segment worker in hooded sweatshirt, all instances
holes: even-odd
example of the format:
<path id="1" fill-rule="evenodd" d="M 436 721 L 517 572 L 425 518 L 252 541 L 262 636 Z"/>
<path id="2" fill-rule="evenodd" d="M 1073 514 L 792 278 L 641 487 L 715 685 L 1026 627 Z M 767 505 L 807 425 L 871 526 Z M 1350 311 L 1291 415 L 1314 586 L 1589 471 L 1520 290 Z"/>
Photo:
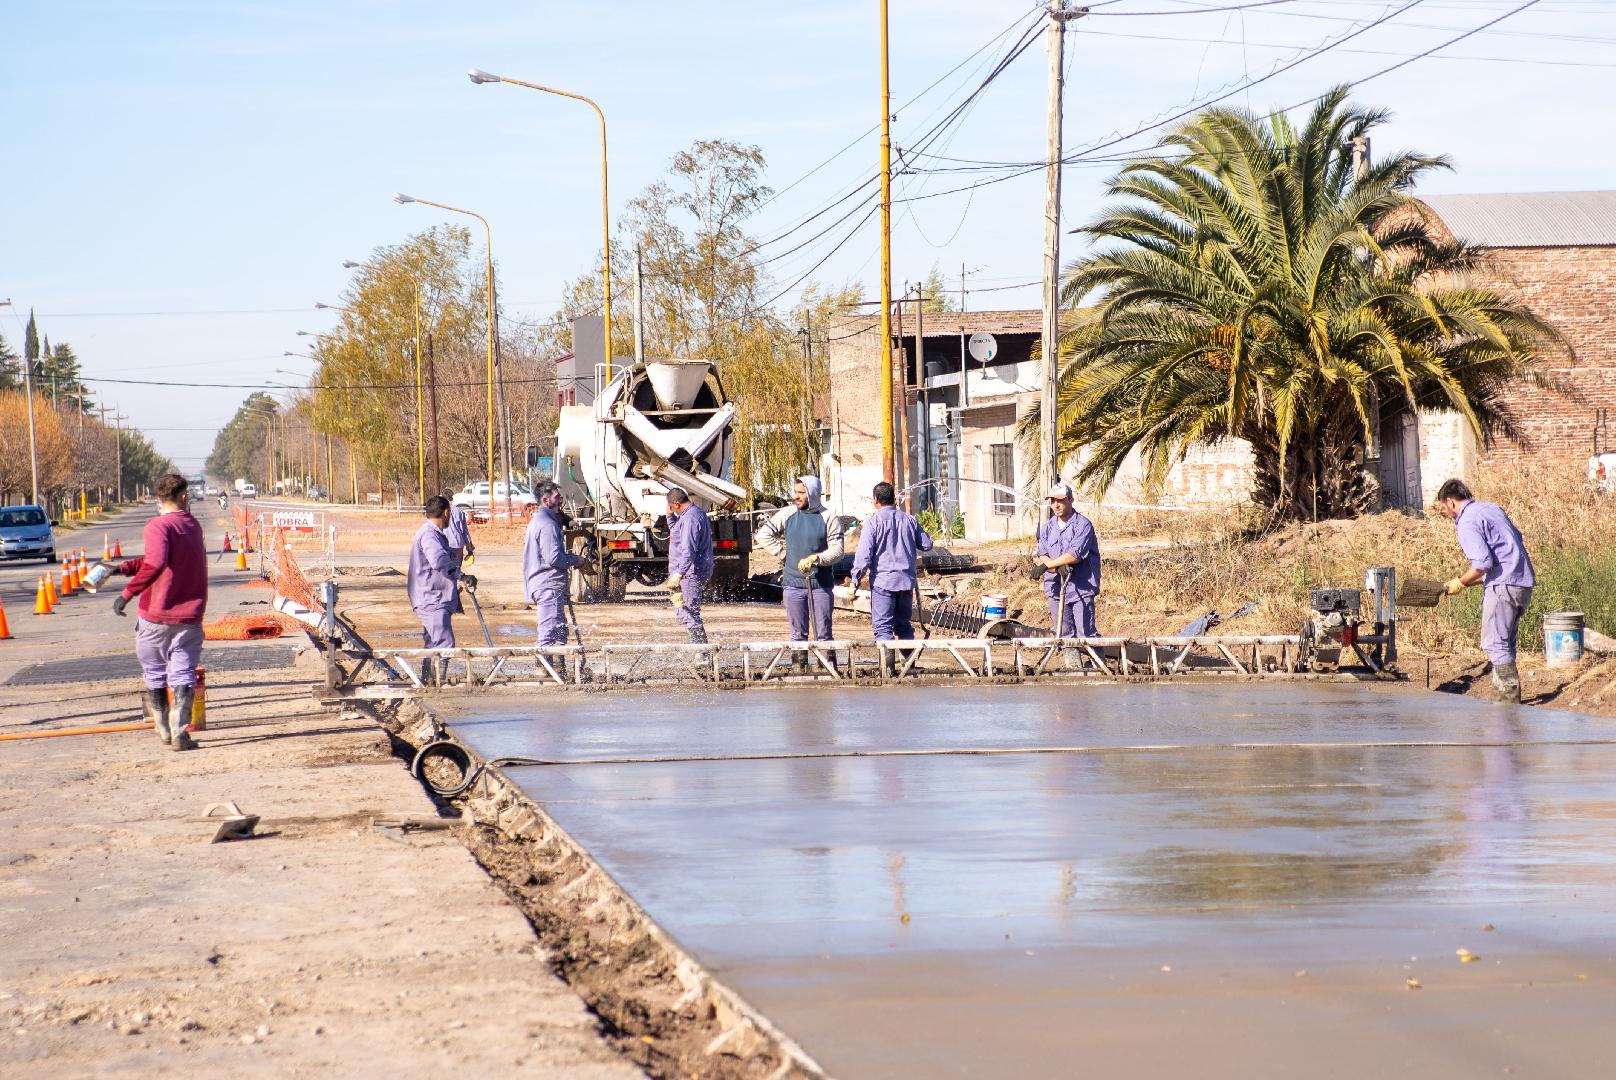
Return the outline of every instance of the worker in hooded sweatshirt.
<path id="1" fill-rule="evenodd" d="M 817 476 L 804 475 L 794 483 L 793 504 L 770 516 L 756 534 L 759 545 L 782 559 L 782 582 L 784 601 L 793 641 L 809 641 L 811 612 L 813 636 L 822 641 L 832 640 L 832 567 L 844 553 L 843 527 L 839 518 L 825 512 L 820 499 L 821 485 Z"/>
<path id="2" fill-rule="evenodd" d="M 458 568 L 447 532 L 450 522 L 450 504 L 442 495 L 429 497 L 423 507 L 425 519 L 413 538 L 408 565 L 407 592 L 412 608 L 423 625 L 423 648 L 454 648 L 456 643 L 452 627 L 452 616 L 464 611 L 459 594 L 459 583 L 475 589 L 476 579 Z M 436 680 L 441 682 L 447 667 L 447 658 L 439 658 Z M 427 677 L 432 667 L 423 660 L 421 673 Z"/>
<path id="3" fill-rule="evenodd" d="M 668 556 L 669 577 L 667 583 L 678 619 L 685 626 L 691 643 L 706 644 L 707 638 L 701 614 L 701 597 L 703 589 L 712 576 L 715 562 L 711 524 L 705 511 L 691 502 L 686 491 L 676 486 L 669 488 L 667 495 L 669 527 Z"/>
<path id="4" fill-rule="evenodd" d="M 155 485 L 160 513 L 144 525 L 142 556 L 122 563 L 118 572 L 133 577 L 112 603 L 116 615 L 124 616 L 127 603 L 139 596 L 136 649 L 147 689 L 143 708 L 160 739 L 178 751 L 196 747 L 189 731 L 195 692 L 196 670 L 204 640 L 202 624 L 208 598 L 208 561 L 201 527 L 189 511 L 188 480 L 175 473 L 160 476 Z"/>
<path id="5" fill-rule="evenodd" d="M 559 487 L 551 480 L 539 484 L 536 490 L 537 507 L 529 523 L 524 542 L 523 559 L 524 592 L 537 609 L 537 646 L 565 645 L 567 638 L 564 611 L 567 595 L 569 570 L 582 560 L 567 551 L 560 517 L 562 497 Z"/>
<path id="6" fill-rule="evenodd" d="M 932 550 L 932 539 L 914 517 L 896 507 L 893 484 L 882 482 L 875 485 L 872 494 L 877 509 L 861 524 L 859 541 L 852 570 L 852 581 L 855 589 L 865 572 L 871 573 L 871 612 L 873 635 L 876 640 L 910 640 L 914 638 L 912 621 L 917 552 Z"/>

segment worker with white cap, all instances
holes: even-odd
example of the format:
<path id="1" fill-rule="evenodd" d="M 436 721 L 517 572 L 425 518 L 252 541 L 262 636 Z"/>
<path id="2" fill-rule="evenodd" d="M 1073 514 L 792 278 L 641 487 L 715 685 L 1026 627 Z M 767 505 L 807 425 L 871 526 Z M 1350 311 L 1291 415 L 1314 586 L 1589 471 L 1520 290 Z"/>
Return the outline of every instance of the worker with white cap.
<path id="1" fill-rule="evenodd" d="M 1049 605 L 1053 632 L 1059 637 L 1097 637 L 1094 605 L 1100 586 L 1100 556 L 1096 533 L 1091 522 L 1074 508 L 1074 492 L 1068 484 L 1057 481 L 1047 492 L 1046 499 L 1054 513 L 1039 527 L 1035 561 L 1044 568 L 1042 583 Z"/>

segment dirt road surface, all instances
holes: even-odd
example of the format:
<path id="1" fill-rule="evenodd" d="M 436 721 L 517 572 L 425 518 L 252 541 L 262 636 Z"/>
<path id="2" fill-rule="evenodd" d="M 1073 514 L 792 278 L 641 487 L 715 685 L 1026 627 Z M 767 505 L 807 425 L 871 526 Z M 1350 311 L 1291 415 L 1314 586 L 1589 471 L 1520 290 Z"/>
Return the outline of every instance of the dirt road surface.
<path id="1" fill-rule="evenodd" d="M 388 834 L 370 825 L 374 815 L 436 816 L 437 810 L 374 725 L 320 710 L 309 695 L 319 671 L 295 659 L 292 643 L 209 643 L 209 721 L 196 753 L 175 754 L 147 731 L 0 742 L 0 919 L 7 941 L 0 953 L 0 1076 L 158 1075 L 404 1077 L 445 1074 L 619 1077 L 642 1075 L 612 1049 L 579 999 L 556 978 L 528 923 L 489 881 L 453 830 Z M 133 652 L 133 619 L 113 616 L 109 596 L 70 598 L 53 617 L 32 617 L 31 584 L 41 570 L 33 564 L 0 568 L 0 584 L 15 637 L 0 643 L 0 681 L 22 674 L 29 683 L 0 686 L 0 735 L 126 723 L 138 719 L 138 678 L 96 679 Z M 214 574 L 209 616 L 262 610 L 267 591 L 241 589 L 231 561 L 220 559 Z M 261 818 L 255 839 L 213 845 L 203 808 L 226 800 Z M 124 514 L 108 529 L 133 555 L 147 511 Z M 217 544 L 223 522 L 203 510 L 210 546 Z M 33 664 L 66 660 L 68 670 L 24 671 Z M 252 666 L 227 671 L 228 655 Z"/>

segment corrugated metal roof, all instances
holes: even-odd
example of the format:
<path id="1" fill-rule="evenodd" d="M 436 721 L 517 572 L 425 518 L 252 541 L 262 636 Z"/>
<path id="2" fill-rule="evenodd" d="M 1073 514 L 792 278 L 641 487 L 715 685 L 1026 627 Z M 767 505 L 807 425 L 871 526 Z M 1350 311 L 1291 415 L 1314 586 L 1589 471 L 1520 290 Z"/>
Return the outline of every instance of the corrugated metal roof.
<path id="1" fill-rule="evenodd" d="M 1421 200 L 1434 210 L 1457 239 L 1482 247 L 1575 247 L 1616 245 L 1616 191 L 1430 195 Z"/>

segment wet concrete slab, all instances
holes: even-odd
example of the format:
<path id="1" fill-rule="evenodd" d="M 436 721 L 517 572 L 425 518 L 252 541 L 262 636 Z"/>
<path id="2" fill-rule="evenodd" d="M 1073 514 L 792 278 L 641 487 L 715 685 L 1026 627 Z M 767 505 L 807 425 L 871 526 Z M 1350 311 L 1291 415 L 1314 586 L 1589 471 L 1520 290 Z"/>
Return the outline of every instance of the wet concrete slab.
<path id="1" fill-rule="evenodd" d="M 838 1076 L 1299 1075 L 1611 1075 L 1616 1061 L 1616 789 L 1616 722 L 1564 712 L 1512 708 L 1352 684 L 1222 684 L 1120 686 L 869 689 L 465 698 L 443 711 L 458 735 L 487 757 L 518 755 L 573 762 L 508 770 L 669 932 Z"/>

